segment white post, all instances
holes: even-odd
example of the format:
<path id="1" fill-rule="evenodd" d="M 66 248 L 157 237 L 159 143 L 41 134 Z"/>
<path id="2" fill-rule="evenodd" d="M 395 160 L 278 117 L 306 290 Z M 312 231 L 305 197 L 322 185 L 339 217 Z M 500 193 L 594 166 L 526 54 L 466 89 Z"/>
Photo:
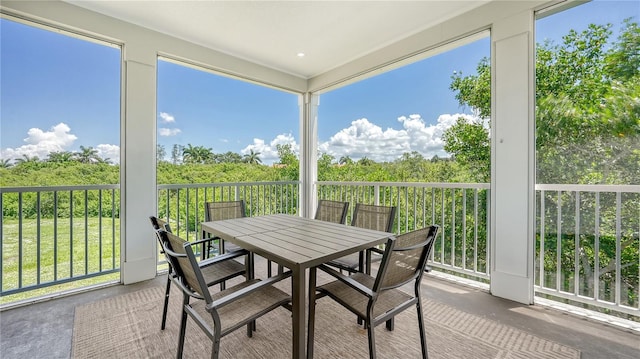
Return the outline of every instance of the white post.
<path id="1" fill-rule="evenodd" d="M 534 109 L 535 97 L 533 12 L 529 10 L 494 22 L 492 30 L 492 146 L 491 206 L 491 294 L 526 304 L 533 304 L 533 293 L 534 275 L 533 268 L 535 199 L 534 195 L 535 175 L 535 164 Z"/>

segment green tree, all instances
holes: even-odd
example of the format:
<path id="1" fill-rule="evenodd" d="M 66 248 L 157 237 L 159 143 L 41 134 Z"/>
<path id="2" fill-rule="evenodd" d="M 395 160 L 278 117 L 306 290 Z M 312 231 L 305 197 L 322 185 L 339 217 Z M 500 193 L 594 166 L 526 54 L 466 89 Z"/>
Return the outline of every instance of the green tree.
<path id="1" fill-rule="evenodd" d="M 260 152 L 256 152 L 252 149 L 251 148 L 249 153 L 244 155 L 243 161 L 246 163 L 253 164 L 261 164 L 262 162 L 263 161 L 259 157 L 261 153 Z"/>
<path id="2" fill-rule="evenodd" d="M 243 163 L 245 158 L 241 155 L 237 153 L 231 151 L 227 151 L 227 152 L 219 154 L 215 154 L 214 153 L 212 162 L 215 163 Z"/>
<path id="3" fill-rule="evenodd" d="M 353 162 L 353 160 L 348 156 L 341 156 L 338 162 L 341 165 L 352 164 Z"/>
<path id="4" fill-rule="evenodd" d="M 189 143 L 182 151 L 182 155 L 184 163 L 196 164 L 200 164 L 209 163 L 213 160 L 213 153 L 211 148 L 206 148 L 202 146 L 193 146 Z"/>
<path id="5" fill-rule="evenodd" d="M 442 137 L 445 151 L 453 154 L 455 160 L 466 169 L 473 180 L 481 183 L 490 181 L 490 167 L 491 161 L 489 132 L 482 122 L 468 120 L 463 117 L 459 117 L 455 124 L 444 132 Z"/>
<path id="6" fill-rule="evenodd" d="M 640 31 L 637 23 L 626 20 L 618 40 L 610 43 L 611 25 L 590 25 L 582 33 L 572 30 L 562 38 L 562 44 L 558 45 L 548 42 L 536 46 L 536 138 L 538 183 L 638 183 L 640 179 L 638 167 L 640 156 L 637 143 L 640 132 L 640 74 Z M 489 178 L 489 142 L 488 128 L 483 128 L 480 123 L 459 121 L 444 133 L 445 149 L 454 156 L 455 160 L 468 169 L 473 169 L 475 178 Z M 485 57 L 477 66 L 477 74 L 465 76 L 461 73 L 453 74 L 450 88 L 457 92 L 456 97 L 462 106 L 469 106 L 482 118 L 490 118 L 490 62 Z M 488 160 L 486 165 L 478 164 L 484 159 Z"/>
<path id="7" fill-rule="evenodd" d="M 365 156 L 364 157 L 357 161 L 357 164 L 361 166 L 370 166 L 376 163 L 372 160 Z"/>
<path id="8" fill-rule="evenodd" d="M 166 151 L 164 146 L 159 144 L 158 144 L 156 148 L 156 160 L 157 162 L 161 162 L 165 161 Z"/>
<path id="9" fill-rule="evenodd" d="M 18 158 L 14 161 L 16 165 L 22 165 L 30 163 L 36 163 L 40 161 L 39 157 L 37 156 L 28 156 L 30 155 L 23 154 L 21 158 Z"/>
<path id="10" fill-rule="evenodd" d="M 56 163 L 66 163 L 70 162 L 74 160 L 74 155 L 72 152 L 66 151 L 60 151 L 56 152 L 52 152 L 48 154 L 47 162 Z"/>
<path id="11" fill-rule="evenodd" d="M 76 160 L 81 163 L 100 163 L 101 158 L 98 155 L 98 151 L 92 147 L 88 147 L 80 146 L 80 151 L 75 153 L 74 156 Z"/>
<path id="12" fill-rule="evenodd" d="M 172 148 L 171 156 L 171 160 L 174 165 L 176 164 L 180 164 L 183 162 L 182 155 L 184 148 L 183 146 L 176 144 L 174 144 Z"/>

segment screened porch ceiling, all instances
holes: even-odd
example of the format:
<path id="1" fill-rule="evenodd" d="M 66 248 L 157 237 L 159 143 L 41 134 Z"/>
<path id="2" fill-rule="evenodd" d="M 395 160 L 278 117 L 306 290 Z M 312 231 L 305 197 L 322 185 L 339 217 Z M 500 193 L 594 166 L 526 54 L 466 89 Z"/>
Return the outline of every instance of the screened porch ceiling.
<path id="1" fill-rule="evenodd" d="M 123 1 L 63 0 L 69 3 L 190 42 L 208 48 L 304 79 L 316 77 L 374 52 L 495 0 L 445 1 L 432 0 L 412 1 Z"/>

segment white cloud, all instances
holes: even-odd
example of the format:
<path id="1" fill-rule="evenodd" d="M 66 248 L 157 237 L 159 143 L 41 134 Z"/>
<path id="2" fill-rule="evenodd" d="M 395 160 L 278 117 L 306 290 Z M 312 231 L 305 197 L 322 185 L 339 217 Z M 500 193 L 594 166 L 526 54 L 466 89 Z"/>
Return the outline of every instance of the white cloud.
<path id="1" fill-rule="evenodd" d="M 120 147 L 116 145 L 106 144 L 99 144 L 96 148 L 100 157 L 104 159 L 109 159 L 111 164 L 118 164 L 120 157 Z"/>
<path id="2" fill-rule="evenodd" d="M 168 113 L 164 112 L 160 112 L 160 118 L 163 123 L 175 123 L 175 117 L 172 115 Z"/>
<path id="3" fill-rule="evenodd" d="M 327 141 L 318 145 L 320 152 L 330 154 L 336 159 L 347 155 L 354 160 L 366 157 L 377 162 L 392 161 L 400 157 L 403 153 L 415 151 L 420 153 L 426 158 L 430 158 L 436 155 L 440 157 L 447 157 L 448 155 L 443 148 L 442 134 L 455 123 L 460 116 L 470 119 L 476 118 L 466 114 L 444 114 L 439 116 L 435 125 L 427 125 L 420 115 L 414 114 L 407 117 L 402 115 L 397 121 L 402 124 L 402 129 L 389 128 L 385 130 L 364 118 L 353 121 L 349 127 L 338 132 Z"/>
<path id="4" fill-rule="evenodd" d="M 299 153 L 299 146 L 296 142 L 294 136 L 291 134 L 281 134 L 267 144 L 263 139 L 255 138 L 254 137 L 253 144 L 247 146 L 241 150 L 241 154 L 248 154 L 252 150 L 256 153 L 260 153 L 259 157 L 263 163 L 268 165 L 278 161 L 279 159 L 277 148 L 278 145 L 283 145 L 290 144 L 295 154 Z"/>
<path id="5" fill-rule="evenodd" d="M 25 145 L 15 148 L 6 148 L 1 150 L 1 158 L 13 160 L 18 158 L 22 158 L 25 155 L 31 157 L 36 156 L 41 159 L 46 159 L 50 152 L 56 152 L 65 151 L 74 143 L 77 138 L 74 134 L 70 133 L 71 129 L 66 123 L 60 123 L 51 127 L 49 131 L 44 131 L 38 128 L 32 128 L 28 130 L 28 137 L 24 139 Z"/>
<path id="6" fill-rule="evenodd" d="M 167 137 L 174 136 L 182 132 L 181 131 L 181 130 L 177 128 L 158 128 L 158 133 L 160 136 Z"/>

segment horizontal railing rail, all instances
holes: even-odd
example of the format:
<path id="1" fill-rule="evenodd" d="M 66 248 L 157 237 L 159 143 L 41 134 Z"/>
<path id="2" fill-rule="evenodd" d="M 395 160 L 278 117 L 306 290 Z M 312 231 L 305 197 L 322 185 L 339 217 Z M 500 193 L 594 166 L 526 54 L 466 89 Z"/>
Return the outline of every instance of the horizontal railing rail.
<path id="1" fill-rule="evenodd" d="M 540 295 L 578 303 L 591 307 L 640 316 L 640 185 L 578 185 L 538 184 L 536 188 L 536 292 Z"/>
<path id="2" fill-rule="evenodd" d="M 85 186 L 19 187 L 0 187 L 0 204 L 2 211 L 0 222 L 0 294 L 4 296 L 119 272 L 120 268 L 120 229 L 119 225 L 120 193 L 120 185 L 89 185 Z"/>
<path id="3" fill-rule="evenodd" d="M 352 182 L 318 181 L 316 187 L 318 198 L 350 202 L 350 210 L 347 220 L 349 224 L 356 202 L 397 207 L 394 231 L 399 234 L 434 224 L 440 225 L 440 231 L 429 262 L 430 266 L 476 280 L 489 281 L 489 218 L 490 184 L 394 182 Z"/>
<path id="4" fill-rule="evenodd" d="M 174 231 L 189 241 L 200 239 L 200 224 L 205 218 L 204 210 L 206 202 L 245 200 L 247 216 L 255 216 L 280 213 L 294 214 L 298 213 L 299 187 L 299 181 L 278 181 L 276 182 L 248 182 L 193 184 L 168 184 L 158 185 L 158 216 L 168 221 Z"/>

